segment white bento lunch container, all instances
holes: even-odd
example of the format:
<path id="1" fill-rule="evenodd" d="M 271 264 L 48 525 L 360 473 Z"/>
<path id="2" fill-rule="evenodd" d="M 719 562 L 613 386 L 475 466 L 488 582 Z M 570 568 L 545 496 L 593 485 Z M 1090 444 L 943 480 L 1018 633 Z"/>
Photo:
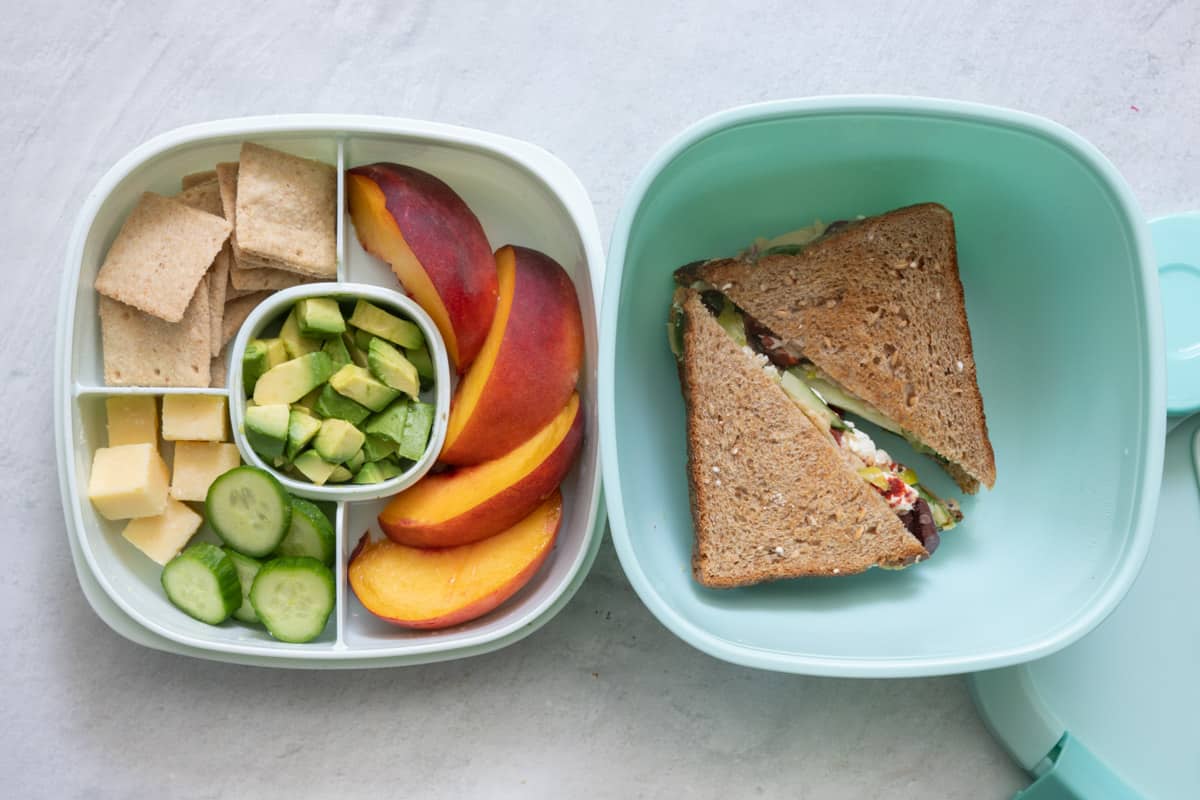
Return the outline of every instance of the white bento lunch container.
<path id="1" fill-rule="evenodd" d="M 93 608 L 117 633 L 147 646 L 176 653 L 265 666 L 302 667 L 394 666 L 443 660 L 490 651 L 521 639 L 553 617 L 574 594 L 594 559 L 604 527 L 597 428 L 597 301 L 604 265 L 597 221 L 584 188 L 563 162 L 534 145 L 493 134 L 429 122 L 354 115 L 291 115 L 215 121 L 181 128 L 156 137 L 132 151 L 107 172 L 85 200 L 69 244 L 57 326 L 55 381 L 55 437 L 67 530 L 81 585 Z M 455 189 L 477 215 L 494 249 L 511 242 L 544 251 L 563 265 L 575 283 L 584 323 L 586 350 L 578 388 L 585 407 L 585 439 L 579 459 L 563 482 L 564 518 L 553 553 L 532 580 L 506 603 L 479 619 L 440 631 L 412 631 L 385 623 L 364 610 L 346 583 L 346 561 L 363 531 L 381 536 L 376 518 L 387 499 L 339 499 L 335 506 L 337 603 L 326 630 L 312 643 L 292 644 L 276 641 L 261 627 L 230 623 L 213 627 L 189 618 L 169 604 L 158 582 L 161 568 L 122 539 L 123 521 L 110 522 L 96 514 L 85 495 L 93 450 L 105 444 L 104 398 L 115 395 L 228 394 L 232 390 L 104 386 L 94 278 L 108 248 L 142 191 L 176 194 L 181 176 L 236 159 L 241 142 L 246 140 L 336 165 L 338 173 L 337 282 L 403 291 L 387 265 L 362 251 L 345 210 L 342 174 L 346 168 L 383 160 L 409 164 L 434 174 Z M 227 353 L 250 334 L 243 329 Z M 239 367 L 230 364 L 230 387 Z"/>

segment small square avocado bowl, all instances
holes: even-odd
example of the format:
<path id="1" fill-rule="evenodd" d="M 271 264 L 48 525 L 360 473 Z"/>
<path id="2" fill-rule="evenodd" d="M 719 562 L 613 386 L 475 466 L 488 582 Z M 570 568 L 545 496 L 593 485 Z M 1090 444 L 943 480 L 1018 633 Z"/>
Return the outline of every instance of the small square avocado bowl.
<path id="1" fill-rule="evenodd" d="M 270 295 L 249 315 L 233 341 L 228 385 L 234 439 L 244 461 L 271 473 L 291 493 L 314 500 L 363 501 L 387 497 L 414 484 L 434 465 L 445 439 L 452 388 L 448 352 L 435 323 L 419 305 L 401 293 L 373 285 L 331 282 L 299 285 Z"/>

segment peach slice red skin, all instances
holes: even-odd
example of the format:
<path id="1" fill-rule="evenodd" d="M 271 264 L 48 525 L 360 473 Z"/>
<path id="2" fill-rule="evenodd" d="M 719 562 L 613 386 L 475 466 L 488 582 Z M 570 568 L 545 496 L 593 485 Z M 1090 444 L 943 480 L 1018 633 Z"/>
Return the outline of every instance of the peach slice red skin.
<path id="1" fill-rule="evenodd" d="M 514 272 L 511 307 L 504 330 L 491 332 L 502 337 L 490 370 L 482 357 L 473 364 L 472 371 L 487 370 L 482 389 L 460 431 L 445 446 L 439 459 L 447 464 L 470 465 L 497 458 L 525 441 L 558 413 L 574 390 L 582 362 L 584 346 L 582 317 L 574 285 L 563 267 L 542 252 L 518 246 L 508 246 L 497 252 L 497 262 L 511 258 Z M 455 397 L 458 404 L 467 381 L 463 381 Z M 451 428 L 455 426 L 455 406 L 451 408 Z"/>
<path id="2" fill-rule="evenodd" d="M 477 542 L 507 529 L 526 516 L 555 491 L 573 464 L 582 446 L 584 435 L 584 408 L 580 402 L 570 427 L 561 440 L 534 469 L 517 482 L 480 502 L 463 513 L 446 520 L 432 522 L 389 515 L 390 503 L 381 513 L 378 520 L 381 528 L 388 537 L 397 543 L 415 547 L 437 548 L 455 546 Z M 480 466 L 475 466 L 425 477 L 423 481 L 450 482 Z"/>
<path id="3" fill-rule="evenodd" d="M 458 194 L 437 177 L 411 166 L 382 162 L 353 168 L 348 173 L 365 177 L 374 182 L 384 194 L 386 207 L 409 248 L 431 281 L 448 314 L 456 342 L 458 371 L 464 371 L 479 351 L 487 334 L 496 305 L 497 283 L 492 251 L 479 220 Z"/>

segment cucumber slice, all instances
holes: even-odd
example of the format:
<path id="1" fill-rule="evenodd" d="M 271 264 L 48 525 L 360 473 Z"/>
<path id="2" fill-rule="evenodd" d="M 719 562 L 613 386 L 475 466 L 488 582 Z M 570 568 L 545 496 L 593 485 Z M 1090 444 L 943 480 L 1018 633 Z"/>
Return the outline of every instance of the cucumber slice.
<path id="1" fill-rule="evenodd" d="M 335 547 L 335 536 L 333 526 L 318 506 L 304 498 L 291 497 L 292 515 L 289 530 L 274 554 L 278 557 L 294 557 L 305 556 L 314 558 L 329 566 L 334 563 Z"/>
<path id="2" fill-rule="evenodd" d="M 334 607 L 335 601 L 335 583 L 332 571 L 317 559 L 306 557 L 285 557 L 273 560 L 264 565 L 256 577 L 250 592 L 250 600 L 260 619 L 275 638 L 285 642 L 301 643 L 310 641 L 321 634 Z"/>
<path id="3" fill-rule="evenodd" d="M 223 473 L 210 486 L 206 500 L 206 515 L 210 525 L 226 545 L 245 555 L 256 557 L 265 556 L 275 550 L 289 529 L 292 510 L 288 495 L 278 481 L 266 471 L 250 466 L 241 466 Z"/>
<path id="4" fill-rule="evenodd" d="M 224 551 L 236 569 L 241 587 L 242 597 L 241 605 L 233 613 L 234 618 L 247 623 L 258 623 L 258 617 L 249 601 L 249 593 L 254 580 L 262 565 L 260 561 L 244 555 L 230 548 L 223 548 Z"/>
<path id="5" fill-rule="evenodd" d="M 242 602 L 241 588 L 237 570 L 224 551 L 212 544 L 204 542 L 192 545 L 168 562 L 162 571 L 160 580 L 167 597 L 173 605 L 195 619 L 213 625 L 220 624 L 233 614 Z"/>
<path id="6" fill-rule="evenodd" d="M 724 298 L 722 308 L 717 317 L 718 322 L 730 337 L 740 346 L 747 346 L 747 341 L 742 313 L 726 298 Z"/>
<path id="7" fill-rule="evenodd" d="M 794 367 L 781 373 L 780 382 L 782 388 L 810 419 L 826 428 L 844 429 L 846 426 L 839 416 L 822 401 L 821 397 L 814 393 L 812 389 L 799 375 Z"/>
<path id="8" fill-rule="evenodd" d="M 846 411 L 856 415 L 884 429 L 902 436 L 903 432 L 898 425 L 869 404 L 844 390 L 840 386 L 818 377 L 805 377 L 806 382 L 827 404 L 838 407 Z"/>

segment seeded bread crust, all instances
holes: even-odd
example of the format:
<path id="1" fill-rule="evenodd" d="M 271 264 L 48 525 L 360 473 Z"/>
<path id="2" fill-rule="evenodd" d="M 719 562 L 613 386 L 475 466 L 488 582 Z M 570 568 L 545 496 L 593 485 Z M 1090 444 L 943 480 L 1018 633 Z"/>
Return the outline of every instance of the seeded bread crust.
<path id="1" fill-rule="evenodd" d="M 765 256 L 755 263 L 740 259 L 715 260 L 682 268 L 681 283 L 697 279 L 710 283 L 776 335 L 797 347 L 817 366 L 845 388 L 865 400 L 951 462 L 947 471 L 964 492 L 974 493 L 982 482 L 990 488 L 995 482 L 994 453 L 988 435 L 957 262 L 953 217 L 942 205 L 930 203 L 895 210 L 832 233 L 796 255 Z"/>
<path id="2" fill-rule="evenodd" d="M 846 466 L 832 440 L 812 423 L 771 377 L 725 333 L 692 289 L 677 289 L 672 315 L 682 315 L 683 357 L 677 362 L 687 411 L 689 485 L 695 533 L 693 572 L 698 583 L 713 588 L 730 588 L 784 578 L 854 574 L 873 566 L 902 567 L 928 556 L 926 549 L 906 529 L 884 499 Z"/>

